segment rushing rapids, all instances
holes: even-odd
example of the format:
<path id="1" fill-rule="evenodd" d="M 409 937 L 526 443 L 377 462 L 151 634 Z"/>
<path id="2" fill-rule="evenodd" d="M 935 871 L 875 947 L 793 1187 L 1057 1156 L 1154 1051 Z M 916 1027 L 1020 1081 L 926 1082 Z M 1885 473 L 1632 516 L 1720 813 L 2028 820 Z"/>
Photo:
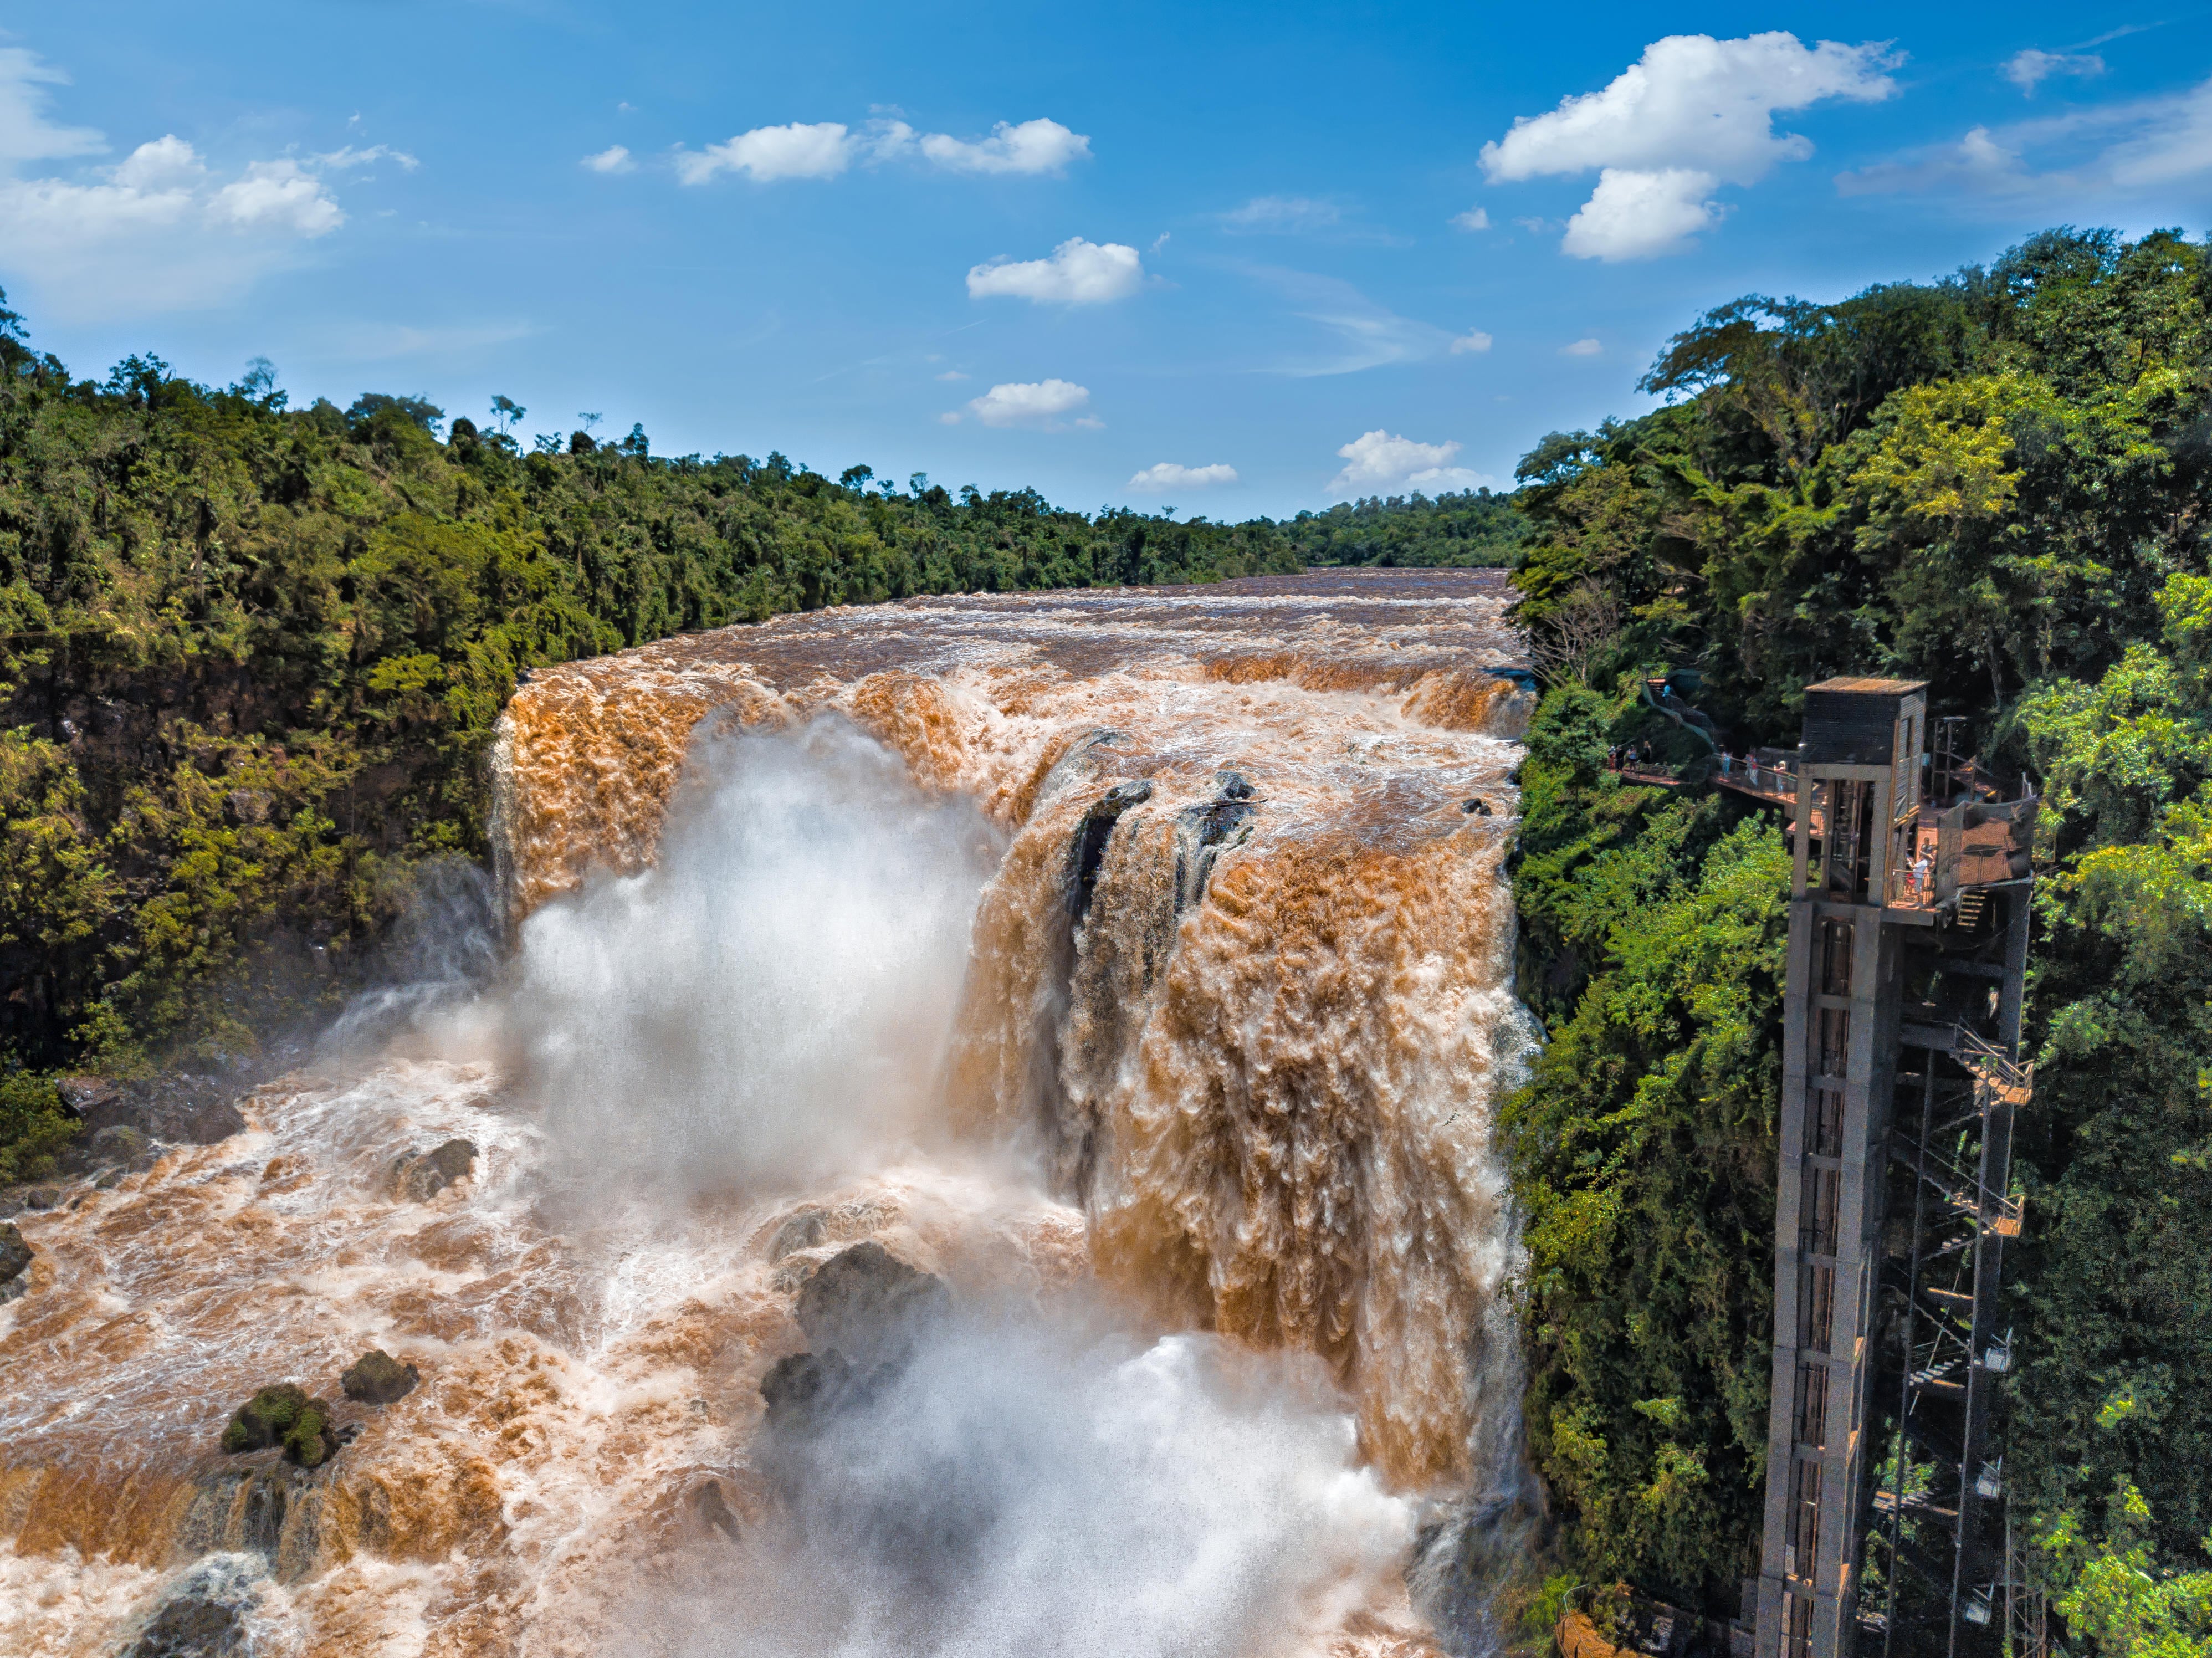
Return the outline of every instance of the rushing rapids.
<path id="1" fill-rule="evenodd" d="M 242 1100 L 248 1130 L 17 1220 L 38 1255 L 28 1294 L 0 1309 L 0 1646 L 54 1655 L 115 1652 L 179 1595 L 228 1608 L 255 1653 L 1430 1653 L 1480 1631 L 1430 1625 L 1452 1594 L 1408 1564 L 1516 1472 L 1511 1359 L 1495 1303 L 1511 1253 L 1491 1114 L 1529 1038 L 1510 989 L 1510 775 L 1528 705 L 1495 580 L 1466 573 L 1357 573 L 1176 591 L 917 600 L 685 638 L 538 673 L 513 700 L 495 756 L 497 872 L 514 949 L 499 981 L 421 1017 L 376 1055 L 338 1055 Z M 762 1383 L 809 1344 L 797 1304 L 824 1264 L 869 1241 L 949 1287 L 943 1327 L 854 1394 L 799 1485 L 778 1473 Z M 272 1381 L 336 1398 L 337 1371 L 373 1345 L 418 1368 L 422 1385 L 394 1405 L 336 1406 L 342 1450 L 319 1469 L 216 1448 L 232 1407 Z M 465 1178 L 428 1193 L 393 1177 L 395 1158 L 458 1137 L 478 1152 Z"/>

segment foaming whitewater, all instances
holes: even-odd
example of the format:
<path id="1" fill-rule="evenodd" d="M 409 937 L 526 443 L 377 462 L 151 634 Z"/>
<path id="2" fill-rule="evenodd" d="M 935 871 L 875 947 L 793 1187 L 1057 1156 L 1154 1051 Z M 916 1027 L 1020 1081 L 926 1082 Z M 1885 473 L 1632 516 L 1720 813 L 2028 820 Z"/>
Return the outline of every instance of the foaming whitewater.
<path id="1" fill-rule="evenodd" d="M 1182 592 L 929 601 L 784 619 L 542 672 L 514 701 L 499 742 L 495 890 L 453 872 L 425 883 L 419 979 L 363 1002 L 325 1062 L 241 1101 L 249 1130 L 18 1220 L 38 1255 L 28 1294 L 0 1311 L 0 1649 L 110 1654 L 181 1594 L 235 1606 L 256 1654 L 1422 1654 L 1486 1647 L 1482 1582 L 1518 1538 L 1517 1378 L 1499 1292 L 1513 1250 L 1491 1124 L 1530 1039 L 1510 987 L 1510 776 L 1527 707 L 1492 581 L 1453 572 L 1249 581 Z M 864 1241 L 948 1286 L 951 1311 L 897 1373 L 882 1370 L 808 1448 L 796 1484 L 763 1421 L 763 1378 L 808 1345 L 795 1306 L 814 1272 Z M 422 1384 L 397 1405 L 337 1405 L 352 1442 L 315 1471 L 215 1448 L 231 1408 L 277 1380 L 337 1400 L 337 1371 L 372 1345 L 418 1367 Z M 469 1178 L 423 1199 L 392 1178 L 396 1161 L 456 1136 L 478 1150 Z"/>

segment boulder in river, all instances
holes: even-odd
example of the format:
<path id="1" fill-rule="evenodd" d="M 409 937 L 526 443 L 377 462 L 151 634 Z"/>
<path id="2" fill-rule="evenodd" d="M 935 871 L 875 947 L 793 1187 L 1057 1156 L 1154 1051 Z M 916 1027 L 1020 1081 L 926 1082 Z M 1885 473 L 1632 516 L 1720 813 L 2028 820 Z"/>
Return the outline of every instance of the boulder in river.
<path id="1" fill-rule="evenodd" d="M 247 1631 L 244 1613 L 257 1591 L 252 1577 L 239 1555 L 209 1561 L 194 1569 L 151 1617 L 136 1641 L 122 1649 L 119 1658 L 225 1658 L 246 1651 Z"/>
<path id="2" fill-rule="evenodd" d="M 809 1278 L 799 1294 L 794 1314 L 816 1352 L 836 1351 L 860 1368 L 905 1361 L 922 1335 L 950 1310 L 950 1297 L 941 1280 L 897 1259 L 875 1242 L 860 1242 L 829 1260 Z"/>
<path id="3" fill-rule="evenodd" d="M 309 1469 L 317 1467 L 338 1449 L 341 1441 L 330 1419 L 330 1407 L 326 1401 L 311 1397 L 295 1384 L 287 1383 L 264 1388 L 239 1408 L 222 1434 L 222 1448 L 226 1453 L 240 1454 L 281 1445 L 287 1459 Z"/>
<path id="4" fill-rule="evenodd" d="M 779 1224 L 770 1242 L 768 1258 L 771 1263 L 781 1261 L 792 1254 L 821 1245 L 824 1238 L 827 1219 L 826 1212 L 818 1207 L 808 1206 L 792 1214 Z"/>
<path id="5" fill-rule="evenodd" d="M 403 1364 L 380 1349 L 371 1349 L 341 1375 L 342 1389 L 348 1399 L 380 1406 L 405 1397 L 417 1384 L 420 1375 L 413 1363 Z"/>
<path id="6" fill-rule="evenodd" d="M 17 1227 L 10 1223 L 0 1223 L 0 1305 L 24 1294 L 28 1286 L 28 1270 L 35 1254 L 22 1239 Z"/>
<path id="7" fill-rule="evenodd" d="M 391 1174 L 393 1193 L 405 1200 L 425 1202 L 469 1174 L 480 1152 L 468 1139 L 454 1138 L 420 1154 L 409 1153 L 395 1162 Z"/>

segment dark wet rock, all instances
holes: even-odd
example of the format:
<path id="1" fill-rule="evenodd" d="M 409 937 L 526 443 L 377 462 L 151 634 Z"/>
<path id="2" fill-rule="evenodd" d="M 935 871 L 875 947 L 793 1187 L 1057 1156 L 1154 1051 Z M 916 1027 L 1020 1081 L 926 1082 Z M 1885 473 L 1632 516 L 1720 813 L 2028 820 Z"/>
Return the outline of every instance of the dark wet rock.
<path id="1" fill-rule="evenodd" d="M 1480 798 L 1473 798 L 1462 802 L 1462 811 L 1468 814 L 1486 817 L 1492 816 L 1492 810 L 1488 802 Z"/>
<path id="2" fill-rule="evenodd" d="M 785 1219 L 777 1228 L 769 1245 L 769 1258 L 771 1263 L 779 1262 L 793 1253 L 817 1247 L 823 1242 L 828 1218 L 822 1209 L 811 1207 L 799 1211 Z"/>
<path id="3" fill-rule="evenodd" d="M 0 1222 L 0 1304 L 4 1304 L 27 1292 L 28 1286 L 28 1270 L 34 1258 L 34 1253 L 22 1239 L 17 1228 L 12 1224 Z"/>
<path id="4" fill-rule="evenodd" d="M 733 1544 L 741 1540 L 738 1521 L 718 1480 L 707 1480 L 692 1495 L 693 1509 L 702 1526 L 720 1532 Z"/>
<path id="5" fill-rule="evenodd" d="M 1249 833 L 1248 821 L 1259 808 L 1249 799 L 1249 786 L 1246 784 L 1244 795 L 1231 795 L 1224 787 L 1224 798 L 1186 808 L 1177 814 L 1176 824 L 1176 909 L 1178 914 L 1200 902 L 1219 852 L 1241 842 Z"/>
<path id="6" fill-rule="evenodd" d="M 73 1075 L 58 1078 L 58 1087 L 66 1106 L 82 1118 L 114 1099 L 118 1094 L 118 1084 L 110 1079 L 94 1075 Z"/>
<path id="7" fill-rule="evenodd" d="M 1067 913 L 1079 919 L 1087 914 L 1107 849 L 1116 825 L 1126 811 L 1151 798 L 1155 786 L 1148 778 L 1115 784 L 1087 809 L 1071 841 L 1065 886 Z"/>
<path id="8" fill-rule="evenodd" d="M 139 1128 L 122 1124 L 111 1124 L 95 1131 L 87 1140 L 86 1151 L 94 1163 L 118 1163 L 127 1166 L 151 1148 L 151 1143 L 145 1133 Z"/>
<path id="9" fill-rule="evenodd" d="M 64 1162 L 87 1169 L 95 1161 L 127 1161 L 142 1166 L 153 1151 L 153 1143 L 210 1145 L 245 1131 L 247 1122 L 234 1102 L 235 1088 L 216 1078 L 180 1073 L 167 1073 L 119 1084 L 94 1078 L 70 1078 L 64 1084 L 64 1097 L 77 1108 L 88 1132 L 86 1140 L 70 1153 Z M 94 1149 L 109 1129 L 127 1129 L 137 1137 L 137 1148 L 124 1159 Z"/>
<path id="10" fill-rule="evenodd" d="M 904 1360 L 924 1333 L 950 1310 L 950 1296 L 939 1278 L 902 1262 L 872 1241 L 858 1243 L 827 1260 L 800 1290 L 793 1312 L 817 1353 L 836 1352 L 862 1369 Z"/>
<path id="11" fill-rule="evenodd" d="M 122 1649 L 118 1658 L 226 1658 L 246 1650 L 246 1612 L 258 1589 L 250 1562 L 234 1558 L 204 1562 L 191 1572 L 150 1618 L 136 1640 Z"/>
<path id="12" fill-rule="evenodd" d="M 1050 768 L 1036 790 L 1036 799 L 1038 804 L 1049 799 L 1078 780 L 1094 774 L 1107 756 L 1097 750 L 1124 740 L 1124 733 L 1108 728 L 1098 728 L 1079 738 Z"/>
<path id="13" fill-rule="evenodd" d="M 23 1240 L 17 1227 L 11 1223 L 0 1223 L 0 1281 L 13 1280 L 26 1273 L 34 1257 L 34 1253 Z"/>
<path id="14" fill-rule="evenodd" d="M 417 1384 L 420 1376 L 414 1363 L 401 1363 L 380 1349 L 371 1349 L 341 1375 L 341 1386 L 346 1398 L 375 1406 L 388 1405 L 407 1395 Z"/>
<path id="15" fill-rule="evenodd" d="M 766 1406 L 764 1425 L 771 1435 L 787 1438 L 815 1431 L 833 1412 L 849 1404 L 854 1393 L 855 1372 L 843 1355 L 833 1350 L 821 1354 L 808 1352 L 787 1356 L 770 1366 L 759 1388 Z"/>
<path id="16" fill-rule="evenodd" d="M 218 1658 L 240 1651 L 245 1643 L 246 1628 L 240 1607 L 195 1596 L 171 1600 L 160 1609 L 137 1642 L 125 1649 L 124 1658 Z"/>
<path id="17" fill-rule="evenodd" d="M 22 1212 L 42 1212 L 53 1211 L 64 1207 L 70 1191 L 67 1184 L 57 1181 L 41 1181 L 15 1187 L 9 1196 Z"/>
<path id="18" fill-rule="evenodd" d="M 1254 794 L 1253 785 L 1239 772 L 1227 768 L 1216 772 L 1216 783 L 1223 798 L 1231 800 L 1249 800 Z"/>
<path id="19" fill-rule="evenodd" d="M 281 1446 L 288 1460 L 308 1469 L 318 1467 L 339 1448 L 341 1442 L 330 1420 L 330 1406 L 324 1400 L 310 1397 L 297 1385 L 288 1383 L 264 1388 L 239 1407 L 222 1436 L 222 1449 L 234 1455 Z"/>
<path id="20" fill-rule="evenodd" d="M 457 1138 L 445 1142 L 426 1152 L 405 1154 L 393 1163 L 391 1186 L 395 1195 L 410 1201 L 425 1202 L 458 1181 L 468 1176 L 479 1151 L 471 1141 Z"/>

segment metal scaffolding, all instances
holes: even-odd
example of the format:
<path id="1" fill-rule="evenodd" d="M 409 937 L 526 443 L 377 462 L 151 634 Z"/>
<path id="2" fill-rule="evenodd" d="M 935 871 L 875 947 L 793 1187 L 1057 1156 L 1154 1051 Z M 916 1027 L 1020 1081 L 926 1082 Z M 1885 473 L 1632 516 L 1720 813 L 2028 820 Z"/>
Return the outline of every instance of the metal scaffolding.
<path id="1" fill-rule="evenodd" d="M 2033 797 L 2006 802 L 1987 776 L 1954 756 L 1948 729 L 1930 756 L 1922 683 L 1845 677 L 1808 688 L 1802 747 L 1748 793 L 1790 808 L 1794 840 L 1776 1230 L 1776 1315 L 1765 1523 L 1755 1616 L 1758 1658 L 1846 1658 L 1866 1637 L 1895 1658 L 1996 1653 L 2042 1621 L 2006 1524 L 1996 1389 L 2011 1359 L 1998 1300 L 2004 1241 L 2020 1236 L 2024 1215 L 2008 1185 L 2013 1121 L 2033 1096 L 2033 1071 L 2018 1060 L 2028 922 Z"/>

